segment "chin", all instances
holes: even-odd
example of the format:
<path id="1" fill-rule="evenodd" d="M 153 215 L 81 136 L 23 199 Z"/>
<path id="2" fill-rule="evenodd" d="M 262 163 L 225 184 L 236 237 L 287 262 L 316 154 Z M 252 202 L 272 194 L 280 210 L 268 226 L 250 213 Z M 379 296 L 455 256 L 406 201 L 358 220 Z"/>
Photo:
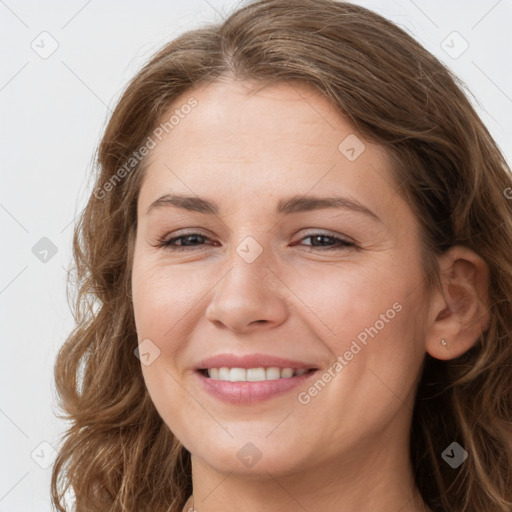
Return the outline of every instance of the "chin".
<path id="1" fill-rule="evenodd" d="M 231 473 L 246 477 L 269 478 L 269 473 L 275 476 L 294 473 L 300 468 L 304 468 L 304 459 L 298 456 L 300 449 L 288 450 L 282 450 L 260 445 L 256 442 L 235 440 L 235 443 L 225 447 L 217 446 L 217 450 L 211 451 L 192 450 L 191 453 L 196 457 L 216 471 L 225 474 Z"/>

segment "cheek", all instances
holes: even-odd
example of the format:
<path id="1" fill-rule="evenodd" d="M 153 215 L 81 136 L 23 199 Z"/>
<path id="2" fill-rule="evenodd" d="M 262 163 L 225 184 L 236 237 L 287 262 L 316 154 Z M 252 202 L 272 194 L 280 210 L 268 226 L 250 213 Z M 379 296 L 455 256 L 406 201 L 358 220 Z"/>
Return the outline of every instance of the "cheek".
<path id="1" fill-rule="evenodd" d="M 394 319 L 399 319 L 401 310 L 412 288 L 409 284 L 415 282 L 415 269 L 408 270 L 382 258 L 369 264 L 346 261 L 338 265 L 322 265 L 318 262 L 314 265 L 285 272 L 282 280 L 287 283 L 288 290 L 283 289 L 283 293 L 288 294 L 293 302 L 293 314 L 299 312 L 302 319 L 314 327 L 316 334 L 340 353 L 350 346 L 350 342 L 361 333 L 360 339 L 364 342 L 366 329 L 372 327 L 376 323 L 379 332 L 392 323 L 398 324 Z"/>
<path id="2" fill-rule="evenodd" d="M 187 316 L 197 299 L 193 287 L 187 286 L 181 270 L 167 268 L 161 265 L 154 265 L 149 260 L 143 261 L 142 258 L 134 261 L 132 280 L 132 292 L 134 313 L 140 353 L 150 352 L 150 364 L 146 364 L 141 357 L 141 368 L 147 390 L 156 409 L 164 421 L 179 438 L 187 442 L 191 434 L 190 429 L 182 412 L 186 410 L 191 414 L 200 414 L 195 409 L 195 404 L 180 383 L 183 379 L 183 369 L 179 364 L 181 354 L 185 348 L 187 337 Z"/>
<path id="3" fill-rule="evenodd" d="M 333 440 L 333 450 L 342 449 L 347 439 L 356 439 L 360 436 L 370 437 L 379 435 L 384 426 L 390 423 L 400 409 L 406 414 L 408 409 L 412 409 L 416 380 L 419 375 L 424 354 L 420 338 L 417 333 L 420 329 L 417 312 L 409 300 L 404 300 L 407 295 L 394 292 L 383 300 L 378 300 L 376 294 L 362 307 L 353 304 L 348 300 L 344 303 L 346 307 L 338 317 L 332 316 L 331 321 L 337 337 L 324 340 L 332 355 L 332 365 L 321 372 L 317 381 L 312 383 L 311 387 L 298 390 L 298 396 L 300 420 L 306 425 L 311 417 L 324 417 L 322 427 L 323 437 Z M 400 299 L 393 302 L 394 296 Z"/>
<path id="4" fill-rule="evenodd" d="M 135 321 L 139 337 L 143 336 L 147 337 L 151 335 L 162 342 L 166 341 L 171 337 L 171 333 L 174 328 L 181 327 L 183 321 L 186 325 L 187 317 L 197 306 L 202 295 L 197 276 L 178 267 L 174 268 L 159 264 L 145 264 L 141 261 L 134 265 L 132 277 L 132 290 Z"/>
<path id="5" fill-rule="evenodd" d="M 391 255 L 388 261 L 380 261 L 373 265 L 363 265 L 347 264 L 337 269 L 327 268 L 324 275 L 319 272 L 310 279 L 296 276 L 291 287 L 298 296 L 307 298 L 301 308 L 303 317 L 332 355 L 333 364 L 340 355 L 344 369 L 335 373 L 339 378 L 332 379 L 333 387 L 341 398 L 349 391 L 360 395 L 365 403 L 369 397 L 378 397 L 385 402 L 394 399 L 394 395 L 402 396 L 410 390 L 414 383 L 425 355 L 424 344 L 424 298 L 421 285 L 423 279 L 420 266 L 414 264 L 415 258 L 399 260 Z"/>

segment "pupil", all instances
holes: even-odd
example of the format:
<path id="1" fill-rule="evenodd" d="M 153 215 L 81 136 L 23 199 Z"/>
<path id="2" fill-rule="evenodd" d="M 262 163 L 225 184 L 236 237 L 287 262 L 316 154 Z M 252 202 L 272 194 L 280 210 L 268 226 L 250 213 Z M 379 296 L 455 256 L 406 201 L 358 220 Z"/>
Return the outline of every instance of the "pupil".
<path id="1" fill-rule="evenodd" d="M 313 236 L 313 240 L 317 240 L 320 241 L 323 239 L 325 241 L 327 239 L 329 239 L 329 237 L 325 235 L 318 235 L 314 237 Z M 320 245 L 325 245 L 321 243 L 323 242 L 320 242 Z M 328 244 L 328 240 L 327 241 Z"/>
<path id="2" fill-rule="evenodd" d="M 184 239 L 183 239 L 185 243 L 181 245 L 190 245 L 186 242 L 191 240 L 189 239 L 192 239 L 192 243 L 193 241 L 193 239 L 201 238 L 197 235 L 193 235 L 193 234 L 191 235 L 186 235 Z M 193 246 L 193 242 L 192 244 Z"/>

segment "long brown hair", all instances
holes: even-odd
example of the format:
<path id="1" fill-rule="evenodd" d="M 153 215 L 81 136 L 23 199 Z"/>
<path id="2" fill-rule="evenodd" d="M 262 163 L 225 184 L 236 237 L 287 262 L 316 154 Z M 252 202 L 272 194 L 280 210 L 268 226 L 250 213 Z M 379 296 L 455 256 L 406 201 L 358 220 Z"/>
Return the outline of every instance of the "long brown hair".
<path id="1" fill-rule="evenodd" d="M 76 326 L 61 349 L 55 364 L 55 380 L 63 416 L 70 421 L 52 471 L 52 501 L 59 511 L 69 510 L 63 495 L 71 489 L 77 512 L 131 511 L 180 512 L 192 490 L 190 455 L 159 416 L 148 394 L 134 349 L 138 346 L 131 300 L 131 265 L 136 227 L 136 201 L 148 156 L 136 158 L 177 99 L 197 85 L 231 77 L 265 84 L 298 81 L 315 87 L 368 140 L 382 145 L 393 159 L 396 188 L 414 210 L 422 228 L 422 253 L 427 287 L 439 286 L 436 257 L 455 243 L 471 248 L 485 260 L 490 270 L 491 323 L 472 349 L 456 360 L 440 361 L 426 355 L 413 414 L 410 449 L 416 482 L 425 502 L 436 512 L 512 511 L 512 177 L 507 162 L 465 95 L 464 86 L 451 71 L 400 28 L 379 15 L 357 5 L 329 0 L 259 0 L 243 6 L 221 23 L 207 25 L 179 36 L 160 50 L 131 81 L 114 110 L 98 149 L 96 186 L 75 228 L 73 243 L 75 265 L 73 310 Z M 455 471 L 440 456 L 454 440 L 470 454 L 467 460 Z"/>

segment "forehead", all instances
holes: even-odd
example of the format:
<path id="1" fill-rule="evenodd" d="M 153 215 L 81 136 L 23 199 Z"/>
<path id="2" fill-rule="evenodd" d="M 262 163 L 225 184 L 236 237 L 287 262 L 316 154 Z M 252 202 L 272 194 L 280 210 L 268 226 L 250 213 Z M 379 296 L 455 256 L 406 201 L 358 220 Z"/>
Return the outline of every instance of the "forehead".
<path id="1" fill-rule="evenodd" d="M 395 195 L 389 170 L 389 159 L 383 148 L 364 140 L 325 97 L 310 85 L 299 83 L 280 83 L 263 86 L 241 81 L 208 84 L 187 91 L 176 101 L 163 118 L 163 122 L 193 98 L 197 105 L 192 109 L 184 109 L 178 123 L 160 140 L 155 139 L 156 145 L 151 151 L 139 198 L 140 209 L 148 206 L 158 196 L 171 191 L 191 195 L 219 197 L 219 203 L 235 198 L 245 202 L 282 195 L 305 194 L 314 190 L 315 195 L 336 191 L 355 196 L 361 201 L 382 201 L 376 209 L 385 208 L 388 194 Z"/>

